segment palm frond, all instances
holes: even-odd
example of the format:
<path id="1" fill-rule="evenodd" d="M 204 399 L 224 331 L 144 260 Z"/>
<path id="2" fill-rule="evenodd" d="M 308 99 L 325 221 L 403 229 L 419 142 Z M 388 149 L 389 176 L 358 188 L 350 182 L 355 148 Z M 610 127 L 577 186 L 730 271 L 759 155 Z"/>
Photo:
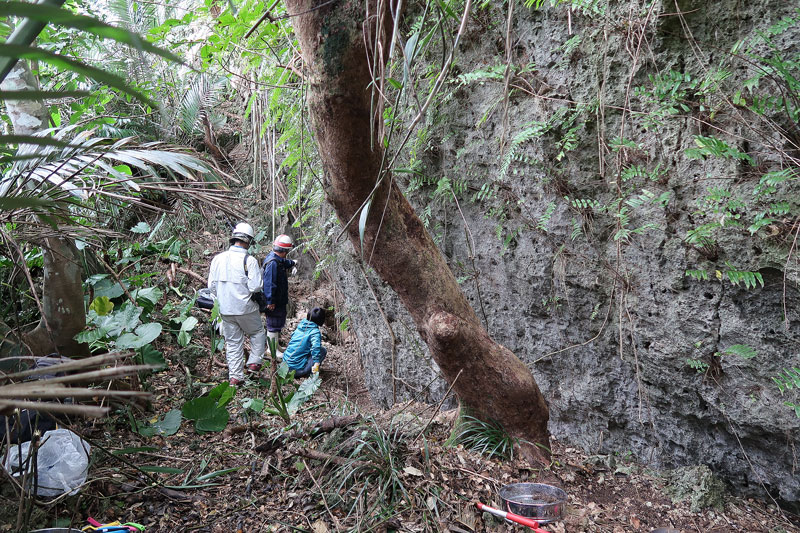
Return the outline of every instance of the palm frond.
<path id="1" fill-rule="evenodd" d="M 202 127 L 204 116 L 213 122 L 211 115 L 211 111 L 221 98 L 228 86 L 228 80 L 224 78 L 213 80 L 206 73 L 200 73 L 193 81 L 180 103 L 179 120 L 179 127 L 186 135 L 194 135 L 202 133 Z"/>
<path id="2" fill-rule="evenodd" d="M 65 55 L 57 54 L 45 49 L 29 46 L 0 43 L 0 57 L 37 60 L 50 64 L 57 68 L 68 70 L 97 81 L 131 96 L 156 109 L 158 105 L 140 91 L 134 88 L 120 76 L 92 66 Z"/>
<path id="3" fill-rule="evenodd" d="M 78 131 L 73 127 L 46 130 L 40 134 L 58 141 L 69 141 L 66 147 L 58 145 L 46 146 L 26 144 L 20 146 L 17 155 L 23 157 L 15 161 L 9 170 L 0 177 L 0 198 L 39 198 L 61 204 L 65 201 L 64 191 L 81 202 L 97 197 L 105 197 L 145 206 L 152 205 L 142 201 L 142 192 L 149 190 L 172 193 L 192 202 L 207 204 L 233 215 L 238 214 L 228 206 L 229 194 L 221 179 L 221 173 L 192 153 L 160 142 L 139 143 L 135 137 L 116 139 L 94 136 L 92 131 Z M 29 205 L 27 209 L 35 209 L 48 206 Z"/>
<path id="4" fill-rule="evenodd" d="M 102 236 L 120 236 L 111 229 L 119 220 L 118 211 L 132 207 L 152 212 L 170 210 L 175 203 L 161 200 L 171 198 L 178 199 L 200 210 L 207 208 L 238 218 L 243 217 L 231 201 L 231 193 L 221 179 L 225 176 L 190 151 L 159 142 L 140 143 L 133 137 L 118 139 L 94 136 L 92 131 L 80 131 L 74 126 L 43 131 L 41 135 L 66 143 L 49 145 L 21 144 L 12 165 L 0 177 L 0 221 L 13 224 L 13 238 L 37 242 L 49 236 L 70 236 L 95 245 Z"/>
<path id="5" fill-rule="evenodd" d="M 7 1 L 0 4 L 0 16 L 18 16 L 44 23 L 50 23 L 87 32 L 98 36 L 104 39 L 110 39 L 129 46 L 161 56 L 173 62 L 180 63 L 180 59 L 169 51 L 157 47 L 133 32 L 120 28 L 111 26 L 97 19 L 88 16 L 78 15 L 60 7 L 43 4 L 34 5 L 22 2 Z"/>

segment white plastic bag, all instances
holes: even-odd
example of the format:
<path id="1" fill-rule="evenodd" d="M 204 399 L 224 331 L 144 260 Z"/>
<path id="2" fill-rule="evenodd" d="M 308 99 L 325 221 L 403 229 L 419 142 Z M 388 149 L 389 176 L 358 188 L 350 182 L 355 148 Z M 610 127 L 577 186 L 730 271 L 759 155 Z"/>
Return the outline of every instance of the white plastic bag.
<path id="1" fill-rule="evenodd" d="M 66 429 L 56 429 L 44 433 L 38 450 L 37 461 L 37 482 L 36 495 L 53 497 L 66 493 L 75 494 L 87 478 L 90 452 L 90 445 L 76 434 Z M 29 454 L 30 442 L 26 442 L 19 445 L 12 445 L 9 450 L 8 457 L 4 466 L 8 472 L 15 477 L 21 477 L 30 467 Z M 20 450 L 23 458 L 20 462 Z M 32 481 L 29 487 L 33 485 Z"/>

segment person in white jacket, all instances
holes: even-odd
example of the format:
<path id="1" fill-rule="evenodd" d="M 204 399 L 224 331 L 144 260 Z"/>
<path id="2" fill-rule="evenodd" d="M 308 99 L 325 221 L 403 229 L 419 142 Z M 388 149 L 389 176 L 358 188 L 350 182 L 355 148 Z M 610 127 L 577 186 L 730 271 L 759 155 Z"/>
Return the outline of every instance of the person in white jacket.
<path id="1" fill-rule="evenodd" d="M 225 348 L 229 374 L 230 385 L 242 385 L 244 381 L 244 336 L 249 336 L 251 349 L 247 363 L 247 370 L 255 372 L 260 371 L 265 350 L 265 332 L 257 303 L 251 299 L 253 294 L 262 290 L 262 273 L 256 258 L 249 255 L 248 250 L 254 237 L 253 227 L 246 223 L 238 223 L 234 229 L 230 241 L 230 248 L 214 257 L 211 263 L 208 281 L 208 287 L 219 302 L 219 311 L 222 322 L 222 332 L 225 339 Z"/>

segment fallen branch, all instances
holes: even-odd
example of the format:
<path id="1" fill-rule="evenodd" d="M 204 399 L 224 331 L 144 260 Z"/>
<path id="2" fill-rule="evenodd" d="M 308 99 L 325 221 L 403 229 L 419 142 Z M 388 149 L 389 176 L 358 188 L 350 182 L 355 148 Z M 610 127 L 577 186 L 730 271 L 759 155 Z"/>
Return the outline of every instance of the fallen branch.
<path id="1" fill-rule="evenodd" d="M 142 398 L 148 398 L 152 396 L 151 392 L 141 391 L 133 391 L 98 389 L 89 389 L 58 386 L 50 386 L 46 384 L 38 384 L 29 388 L 16 388 L 13 390 L 5 390 L 9 388 L 0 388 L 0 400 L 9 400 L 15 398 L 24 397 L 28 399 L 37 398 L 41 399 L 48 398 L 93 398 L 97 397 Z"/>
<path id="2" fill-rule="evenodd" d="M 192 271 L 185 268 L 180 267 L 176 267 L 175 270 L 191 277 L 201 282 L 205 287 L 208 283 L 206 278 Z"/>
<path id="3" fill-rule="evenodd" d="M 243 425 L 233 426 L 226 427 L 226 428 L 223 432 L 223 437 L 225 438 L 251 430 L 255 430 L 262 429 L 269 427 L 269 423 L 262 423 L 254 426 L 247 424 Z"/>
<path id="4" fill-rule="evenodd" d="M 115 362 L 120 359 L 133 356 L 133 352 L 118 352 L 116 353 L 106 354 L 80 359 L 70 361 L 64 360 L 66 362 L 44 367 L 40 367 L 18 372 L 4 375 L 0 375 L 0 380 L 17 380 L 39 375 L 50 375 L 83 369 L 88 367 L 99 366 L 103 366 Z M 59 361 L 59 359 L 49 358 L 36 358 L 31 356 L 23 358 L 48 360 L 51 361 Z"/>
<path id="5" fill-rule="evenodd" d="M 7 416 L 12 413 L 15 409 L 27 409 L 37 411 L 41 413 L 55 413 L 84 416 L 91 418 L 97 418 L 105 416 L 108 412 L 110 408 L 104 407 L 69 404 L 62 404 L 50 402 L 35 402 L 29 401 L 16 400 L 12 401 L 0 401 L 0 414 Z"/>

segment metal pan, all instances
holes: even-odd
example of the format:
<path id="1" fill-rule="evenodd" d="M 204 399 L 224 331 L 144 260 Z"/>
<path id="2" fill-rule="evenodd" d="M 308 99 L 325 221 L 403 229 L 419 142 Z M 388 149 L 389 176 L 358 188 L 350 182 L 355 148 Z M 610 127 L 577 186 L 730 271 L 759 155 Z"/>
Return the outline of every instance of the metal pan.
<path id="1" fill-rule="evenodd" d="M 500 489 L 499 495 L 503 502 L 504 510 L 525 517 L 531 518 L 542 524 L 546 524 L 560 519 L 563 515 L 563 509 L 567 499 L 567 494 L 561 489 L 550 485 L 537 483 L 516 483 L 507 485 Z"/>

